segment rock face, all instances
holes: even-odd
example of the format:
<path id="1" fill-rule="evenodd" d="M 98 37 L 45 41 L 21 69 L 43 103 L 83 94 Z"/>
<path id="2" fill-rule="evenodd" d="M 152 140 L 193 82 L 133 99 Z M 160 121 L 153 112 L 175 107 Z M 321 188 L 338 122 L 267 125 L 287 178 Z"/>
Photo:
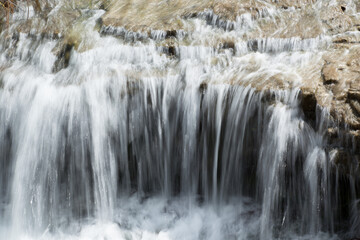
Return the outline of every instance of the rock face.
<path id="1" fill-rule="evenodd" d="M 302 93 L 302 108 L 306 117 L 311 121 L 315 120 L 317 106 L 327 108 L 337 127 L 329 129 L 328 134 L 330 139 L 340 135 L 353 140 L 351 144 L 333 146 L 337 148 L 345 148 L 346 153 L 338 156 L 347 156 L 360 153 L 360 1 L 332 0 L 334 1 L 316 0 L 172 0 L 96 0 L 62 1 L 55 10 L 58 0 L 41 0 L 31 2 L 37 16 L 17 22 L 15 26 L 18 32 L 30 33 L 36 31 L 48 37 L 57 37 L 63 40 L 52 50 L 58 57 L 54 71 L 59 71 L 69 64 L 71 51 L 85 51 L 92 48 L 92 44 L 86 42 L 82 21 L 90 16 L 88 9 L 97 10 L 101 9 L 106 12 L 98 19 L 96 29 L 103 34 L 112 34 L 127 41 L 138 40 L 144 42 L 153 39 L 160 50 L 169 57 L 175 59 L 180 57 L 179 52 L 182 46 L 200 46 L 212 49 L 221 55 L 230 55 L 240 61 L 241 73 L 236 68 L 229 70 L 227 83 L 234 84 L 250 85 L 258 90 L 277 90 L 299 87 Z M 314 50 L 310 56 L 308 63 L 299 65 L 296 69 L 276 69 L 272 71 L 262 72 L 264 67 L 258 64 L 259 58 L 258 53 L 279 53 L 296 52 L 303 53 L 310 49 Z M 208 31 L 206 38 L 196 35 L 198 19 L 206 22 L 210 27 L 216 29 L 214 34 Z M 210 61 L 213 65 L 226 66 L 233 60 L 211 57 Z M 245 63 L 241 56 L 245 53 L 252 56 Z M 0 22 L 1 29 L 6 29 L 6 22 Z M 5 11 L 1 9 L 0 14 L 4 17 Z"/>
<path id="2" fill-rule="evenodd" d="M 345 49 L 342 48 L 334 50 L 324 55 L 324 65 L 322 69 L 322 85 L 319 86 L 325 92 L 333 96 L 330 106 L 332 115 L 339 121 L 348 125 L 351 129 L 358 130 L 360 129 L 359 115 L 360 113 L 359 102 L 360 98 L 358 98 L 360 91 L 360 73 L 359 69 L 360 59 L 360 46 L 355 45 Z"/>
<path id="3" fill-rule="evenodd" d="M 272 1 L 235 1 L 231 0 L 221 1 L 165 1 L 138 1 L 113 2 L 110 6 L 109 11 L 103 16 L 104 26 L 123 26 L 132 31 L 149 31 L 149 29 L 158 29 L 166 31 L 175 30 L 191 31 L 183 20 L 190 17 L 199 16 L 201 11 L 210 10 L 212 15 L 207 18 L 208 23 L 228 31 L 236 28 L 236 24 L 253 24 L 257 27 L 249 27 L 249 31 L 242 33 L 241 38 L 249 44 L 251 51 L 277 51 L 277 47 L 282 48 L 288 44 L 290 51 L 305 42 L 307 47 L 323 38 L 326 43 L 312 60 L 312 64 L 302 66 L 298 69 L 296 74 L 276 74 L 269 76 L 259 76 L 257 83 L 252 82 L 252 86 L 260 90 L 265 88 L 274 89 L 290 88 L 294 86 L 293 78 L 301 78 L 302 106 L 305 116 L 309 119 L 315 119 L 317 106 L 329 109 L 330 114 L 337 126 L 328 130 L 329 142 L 336 135 L 337 140 L 343 139 L 341 144 L 333 144 L 336 157 L 338 162 L 354 161 L 360 153 L 360 24 L 359 5 L 358 1 L 328 1 L 304 0 L 290 1 L 286 0 Z M 236 52 L 236 40 L 229 38 L 227 39 L 218 39 L 208 44 L 217 48 L 219 44 Z M 275 39 L 298 39 L 299 43 L 290 41 L 282 46 L 272 46 L 270 42 L 259 41 L 259 39 Z M 172 49 L 184 43 L 174 40 L 168 49 Z M 249 69 L 248 74 L 260 70 Z M 164 45 L 169 46 L 169 41 Z M 246 19 L 252 19 L 248 23 Z M 247 84 L 246 81 L 239 84 Z"/>

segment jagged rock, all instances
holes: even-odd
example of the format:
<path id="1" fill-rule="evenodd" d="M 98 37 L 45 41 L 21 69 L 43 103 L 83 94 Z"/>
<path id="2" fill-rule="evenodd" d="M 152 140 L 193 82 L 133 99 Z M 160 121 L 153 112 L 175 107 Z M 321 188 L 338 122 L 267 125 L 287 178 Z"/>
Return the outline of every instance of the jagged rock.
<path id="1" fill-rule="evenodd" d="M 337 148 L 330 151 L 330 155 L 331 161 L 340 173 L 345 174 L 353 173 L 354 171 L 358 172 L 360 164 L 360 156 L 358 155 L 354 155 L 350 152 L 346 150 Z"/>
<path id="2" fill-rule="evenodd" d="M 323 47 L 323 53 L 319 53 L 312 59 L 311 64 L 284 72 L 259 73 L 260 67 L 252 63 L 251 56 L 249 62 L 245 63 L 242 70 L 246 76 L 238 77 L 239 73 L 234 68 L 234 74 L 230 75 L 226 83 L 246 86 L 250 85 L 259 91 L 285 89 L 300 87 L 302 92 L 301 106 L 306 119 L 315 122 L 317 105 L 328 108 L 333 119 L 346 133 L 356 139 L 360 138 L 356 131 L 360 131 L 360 18 L 349 1 L 335 0 L 331 1 L 301 0 L 204 0 L 200 1 L 188 0 L 174 0 L 170 1 L 156 0 L 93 0 L 91 9 L 105 9 L 106 13 L 97 22 L 95 29 L 99 30 L 110 26 L 121 27 L 137 36 L 132 40 L 150 41 L 151 35 L 157 29 L 160 33 L 159 38 L 153 37 L 161 51 L 171 57 L 176 57 L 179 46 L 199 45 L 213 48 L 222 53 L 233 53 L 237 57 L 237 39 L 243 40 L 247 52 L 261 52 L 261 47 L 265 40 L 271 38 L 284 39 L 315 40 L 324 35 L 329 38 L 329 46 Z M 83 9 L 88 7 L 89 1 L 83 0 L 65 2 L 50 14 L 55 4 L 55 0 L 41 0 L 32 2 L 39 17 L 24 20 L 16 26 L 18 32 L 30 33 L 31 29 L 39 29 L 37 33 L 49 38 L 60 38 L 59 43 L 53 51 L 57 58 L 53 71 L 56 72 L 68 66 L 72 51 L 85 51 L 92 48 L 92 43 L 82 39 L 83 30 L 81 22 L 88 17 Z M 179 32 L 192 33 L 196 27 L 190 17 L 202 19 L 218 31 L 230 33 L 225 36 L 218 34 L 205 39 L 180 39 Z M 236 24 L 253 24 L 257 26 L 235 37 L 232 31 Z M 210 59 L 212 65 L 227 64 L 215 57 Z M 340 137 L 338 128 L 335 133 L 329 132 L 330 139 Z M 136 79 L 144 73 L 132 73 L 130 78 Z M 205 80 L 200 87 L 201 92 L 208 86 Z M 312 6 L 315 2 L 322 6 L 316 10 Z M 356 1 L 356 11 L 360 12 L 360 3 Z M 301 85 L 295 83 L 294 79 L 301 79 Z M 354 144 L 360 148 L 360 140 L 356 140 Z M 291 45 L 286 51 L 294 51 Z M 354 130 L 357 134 L 349 133 Z"/>
<path id="3" fill-rule="evenodd" d="M 314 93 L 307 91 L 302 91 L 302 95 L 301 106 L 305 116 L 308 119 L 314 121 L 316 120 L 316 113 L 317 101 Z"/>
<path id="4" fill-rule="evenodd" d="M 168 38 L 160 44 L 159 43 L 159 48 L 160 46 L 162 52 L 172 57 L 176 56 L 176 50 L 179 45 L 178 41 L 174 38 Z"/>
<path id="5" fill-rule="evenodd" d="M 340 72 L 342 68 L 339 69 L 336 64 L 328 64 L 323 67 L 322 73 L 324 81 L 324 84 L 336 84 L 338 83 L 340 78 L 339 75 L 339 70 Z"/>
<path id="6" fill-rule="evenodd" d="M 166 33 L 166 37 L 168 38 L 172 37 L 176 37 L 177 35 L 177 31 L 175 30 L 167 30 Z"/>
<path id="7" fill-rule="evenodd" d="M 351 130 L 353 131 L 349 131 L 349 135 L 351 139 L 352 146 L 351 147 L 355 152 L 360 154 L 360 130 Z"/>
<path id="8" fill-rule="evenodd" d="M 359 116 L 360 114 L 360 103 L 358 101 L 354 100 L 350 100 L 349 103 L 353 111 L 354 115 Z"/>
<path id="9" fill-rule="evenodd" d="M 202 10 L 204 9 L 205 4 L 200 4 L 199 8 L 195 7 L 198 5 L 185 1 L 180 1 L 178 0 L 169 2 L 167 1 L 156 1 L 138 0 L 132 1 L 127 0 L 123 1 L 113 1 L 109 6 L 109 11 L 103 16 L 104 26 L 124 27 L 131 31 L 140 31 L 145 32 L 152 29 L 168 31 L 166 30 L 176 30 L 182 28 L 182 23 L 179 19 L 180 16 L 188 12 Z"/>
<path id="10" fill-rule="evenodd" d="M 65 44 L 57 55 L 57 59 L 55 63 L 53 68 L 53 72 L 57 72 L 64 68 L 66 68 L 68 67 L 71 55 L 71 51 L 73 50 L 74 46 L 74 44 L 68 43 L 66 44 Z"/>
<path id="11" fill-rule="evenodd" d="M 267 8 L 285 8 L 294 7 L 299 8 L 304 7 L 312 0 L 282 1 L 260 1 L 210 0 L 199 1 L 179 0 L 171 1 L 149 0 L 128 0 L 126 1 L 113 1 L 109 6 L 109 11 L 103 16 L 104 26 L 124 27 L 131 31 L 140 31 L 145 32 L 151 29 L 169 31 L 183 29 L 183 24 L 181 20 L 184 16 L 197 16 L 197 14 L 209 8 L 216 15 L 225 22 L 230 21 L 235 21 L 237 17 L 243 14 L 249 14 L 254 18 L 261 18 L 267 14 Z M 303 16 L 296 18 L 290 12 L 276 22 L 265 21 L 261 29 L 265 35 L 269 36 L 273 33 L 278 31 L 280 27 L 285 28 L 281 36 L 290 35 L 289 30 L 293 31 L 292 36 L 310 36 L 307 32 L 312 32 L 311 36 L 318 36 L 323 32 L 320 27 L 316 28 L 317 24 L 313 24 L 317 21 L 315 11 L 309 23 Z M 299 26 L 296 29 L 288 28 L 289 21 L 284 21 L 289 17 L 289 13 Z M 307 9 L 304 13 L 310 16 Z"/>
<path id="12" fill-rule="evenodd" d="M 323 66 L 321 72 L 321 78 L 317 80 L 317 84 L 312 83 L 312 87 L 308 86 L 307 89 L 314 94 L 320 106 L 329 108 L 331 114 L 336 122 L 347 125 L 352 129 L 360 129 L 360 123 L 359 112 L 360 108 L 358 95 L 360 95 L 360 87 L 359 83 L 360 77 L 359 65 L 360 53 L 360 46 L 356 45 L 349 48 L 344 48 L 332 50 L 323 55 Z M 307 83 L 303 86 L 306 87 Z"/>
<path id="13" fill-rule="evenodd" d="M 337 128 L 328 128 L 326 134 L 326 136 L 330 145 L 336 144 L 338 142 L 339 134 L 339 129 Z"/>
<path id="14" fill-rule="evenodd" d="M 231 50 L 235 51 L 235 43 L 232 41 L 228 41 L 224 40 L 226 41 L 221 42 L 221 47 L 224 49 L 233 49 Z"/>
<path id="15" fill-rule="evenodd" d="M 353 100 L 360 101 L 360 91 L 357 89 L 349 89 L 348 94 L 348 98 Z"/>
<path id="16" fill-rule="evenodd" d="M 334 149 L 330 151 L 330 154 L 332 158 L 332 160 L 335 164 L 348 165 L 349 159 L 349 154 L 345 151 L 341 149 Z"/>

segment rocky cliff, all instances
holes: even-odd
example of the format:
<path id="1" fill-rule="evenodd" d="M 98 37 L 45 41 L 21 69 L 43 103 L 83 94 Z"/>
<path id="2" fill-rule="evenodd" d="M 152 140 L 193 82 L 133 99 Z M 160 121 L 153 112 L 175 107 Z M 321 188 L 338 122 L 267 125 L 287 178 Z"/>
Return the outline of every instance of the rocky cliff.
<path id="1" fill-rule="evenodd" d="M 31 2 L 18 1 L 18 11 L 28 7 L 28 18 L 17 20 L 15 11 L 13 22 L 10 26 L 3 20 L 1 27 L 4 32 L 12 36 L 13 42 L 17 39 L 16 32 L 31 34 L 38 33 L 47 38 L 59 38 L 63 40 L 52 50 L 59 57 L 53 69 L 57 71 L 68 66 L 71 50 L 85 51 L 93 47 L 92 42 L 86 40 L 86 33 L 82 21 L 91 16 L 90 10 L 103 10 L 104 14 L 99 18 L 95 27 L 102 35 L 113 35 L 128 42 L 155 40 L 159 50 L 170 58 L 179 59 L 181 46 L 205 46 L 219 53 L 224 53 L 231 58 L 240 58 L 244 54 L 253 54 L 254 60 L 257 56 L 256 53 L 265 53 L 294 52 L 305 53 L 310 50 L 314 50 L 308 57 L 312 59 L 294 68 L 262 72 L 262 66 L 247 61 L 245 74 L 234 69 L 227 74 L 227 81 L 231 84 L 250 85 L 260 91 L 285 89 L 297 87 L 301 89 L 302 106 L 305 116 L 309 122 L 316 122 L 316 107 L 327 108 L 334 123 L 328 130 L 329 146 L 337 156 L 341 156 L 342 162 L 357 161 L 360 151 L 360 2 L 354 1 L 336 0 L 332 1 L 310 0 L 244 0 L 240 1 L 230 0 L 130 0 L 118 1 L 114 0 L 66 1 L 60 5 L 56 0 L 48 1 L 40 0 Z M 206 21 L 210 30 L 202 29 L 200 35 L 195 22 L 199 20 Z M 211 56 L 211 64 L 229 64 L 217 57 Z M 211 79 L 204 79 L 204 87 Z M 6 12 L 3 8 L 1 14 L 5 17 Z"/>

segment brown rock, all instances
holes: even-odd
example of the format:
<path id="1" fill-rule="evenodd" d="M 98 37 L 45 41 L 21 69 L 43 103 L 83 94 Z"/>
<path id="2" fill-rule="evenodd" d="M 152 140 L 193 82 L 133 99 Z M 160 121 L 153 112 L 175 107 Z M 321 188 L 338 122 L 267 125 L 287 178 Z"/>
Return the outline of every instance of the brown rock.
<path id="1" fill-rule="evenodd" d="M 336 84 L 338 83 L 340 78 L 339 75 L 340 75 L 339 72 L 340 71 L 337 66 L 336 64 L 327 64 L 323 66 L 322 72 L 324 83 L 325 84 Z"/>
<path id="2" fill-rule="evenodd" d="M 306 88 L 314 94 L 318 104 L 329 109 L 332 116 L 336 122 L 355 130 L 360 129 L 360 106 L 359 102 L 360 96 L 360 73 L 359 69 L 360 63 L 360 46 L 355 45 L 346 49 L 340 49 L 330 50 L 325 54 L 323 56 L 324 64 L 321 70 L 321 80 L 314 79 L 312 80 L 320 81 L 316 84 L 305 81 L 305 86 L 302 88 Z"/>
<path id="3" fill-rule="evenodd" d="M 332 160 L 334 164 L 339 165 L 345 165 L 345 166 L 349 164 L 350 160 L 350 158 L 349 153 L 341 149 L 334 149 L 330 151 L 331 160 Z"/>
<path id="4" fill-rule="evenodd" d="M 302 90 L 302 97 L 301 106 L 305 116 L 308 119 L 314 121 L 316 120 L 316 111 L 317 101 L 314 93 L 312 92 Z"/>
<path id="5" fill-rule="evenodd" d="M 354 114 L 359 116 L 360 114 L 360 103 L 358 101 L 354 100 L 350 100 L 350 105 L 354 113 Z"/>
<path id="6" fill-rule="evenodd" d="M 348 94 L 348 98 L 352 100 L 355 100 L 360 101 L 360 90 L 358 89 L 351 89 L 353 88 L 349 89 Z"/>

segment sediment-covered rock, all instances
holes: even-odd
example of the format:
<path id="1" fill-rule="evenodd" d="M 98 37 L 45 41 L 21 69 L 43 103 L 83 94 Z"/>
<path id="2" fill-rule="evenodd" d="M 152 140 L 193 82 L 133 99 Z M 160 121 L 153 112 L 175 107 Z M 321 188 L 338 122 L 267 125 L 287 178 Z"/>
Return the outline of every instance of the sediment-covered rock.
<path id="1" fill-rule="evenodd" d="M 152 0 L 133 0 L 117 1 L 113 0 L 73 1 L 48 1 L 40 0 L 32 2 L 29 18 L 13 21 L 17 23 L 11 26 L 18 32 L 28 34 L 39 34 L 44 37 L 60 39 L 52 51 L 57 57 L 53 71 L 57 72 L 67 67 L 71 58 L 72 51 L 84 52 L 95 47 L 94 43 L 87 40 L 86 33 L 90 27 L 104 35 L 113 35 L 132 44 L 154 40 L 159 52 L 176 61 L 183 58 L 192 57 L 186 52 L 186 48 L 193 48 L 205 52 L 203 61 L 209 61 L 211 66 L 226 67 L 233 66 L 220 76 L 207 76 L 203 81 L 203 85 L 220 82 L 215 77 L 221 78 L 222 82 L 235 85 L 251 86 L 258 91 L 291 89 L 297 87 L 301 89 L 301 106 L 305 116 L 310 121 L 314 123 L 318 106 L 328 109 L 333 121 L 338 124 L 336 136 L 345 135 L 353 139 L 356 147 L 360 128 L 360 4 L 356 1 L 283 0 L 273 1 L 269 0 L 261 1 L 207 0 L 203 1 L 183 0 L 168 1 Z M 261 61 L 267 61 L 260 53 L 271 55 L 281 53 L 283 58 L 295 52 L 303 57 L 309 49 L 313 52 L 309 55 L 307 61 L 299 61 L 298 67 L 287 69 L 286 64 L 267 67 Z M 84 20 L 94 16 L 93 10 L 102 11 L 95 26 L 83 26 Z M 7 31 L 6 21 L 1 21 L 0 25 L 3 32 Z M 209 29 L 199 25 L 197 21 L 205 21 Z M 4 17 L 5 11 L 1 9 L 0 14 Z M 336 135 L 330 133 L 331 139 Z M 351 146 L 346 146 L 347 152 Z M 247 58 L 241 58 L 247 54 Z"/>
<path id="2" fill-rule="evenodd" d="M 359 69 L 360 57 L 360 46 L 355 45 L 348 48 L 330 49 L 323 55 L 323 66 L 321 70 L 321 77 L 313 79 L 314 82 L 317 82 L 316 87 L 312 91 L 319 104 L 330 109 L 331 114 L 338 123 L 346 125 L 351 129 L 357 130 L 360 128 L 359 115 L 359 100 L 357 97 L 360 91 L 360 73 Z"/>
<path id="3" fill-rule="evenodd" d="M 316 0 L 118 0 L 68 1 L 64 0 L 38 0 L 27 6 L 25 1 L 18 1 L 29 9 L 29 16 L 19 7 L 8 24 L 4 23 L 0 38 L 0 143 L 0 173 L 0 192 L 0 220 L 2 203 L 10 207 L 6 212 L 14 212 L 14 227 L 53 234 L 58 228 L 84 218 L 91 223 L 93 218 L 113 221 L 119 198 L 137 195 L 141 198 L 160 193 L 172 201 L 173 197 L 193 199 L 202 206 L 220 206 L 245 197 L 259 206 L 246 213 L 257 219 L 251 234 L 241 238 L 267 239 L 315 237 L 317 233 L 325 233 L 324 238 L 357 236 L 359 191 L 360 153 L 360 27 L 358 5 L 354 1 Z M 241 229 L 235 227 L 235 234 L 228 234 L 229 226 L 216 222 L 226 233 L 226 237 L 205 234 L 212 225 L 201 226 L 199 238 L 213 237 L 217 239 L 240 238 L 237 234 Z M 245 214 L 236 213 L 230 226 L 237 226 Z M 128 227 L 127 221 L 116 223 L 116 227 Z M 154 238 L 163 227 L 156 227 Z M 7 200 L 10 195 L 16 199 Z"/>

